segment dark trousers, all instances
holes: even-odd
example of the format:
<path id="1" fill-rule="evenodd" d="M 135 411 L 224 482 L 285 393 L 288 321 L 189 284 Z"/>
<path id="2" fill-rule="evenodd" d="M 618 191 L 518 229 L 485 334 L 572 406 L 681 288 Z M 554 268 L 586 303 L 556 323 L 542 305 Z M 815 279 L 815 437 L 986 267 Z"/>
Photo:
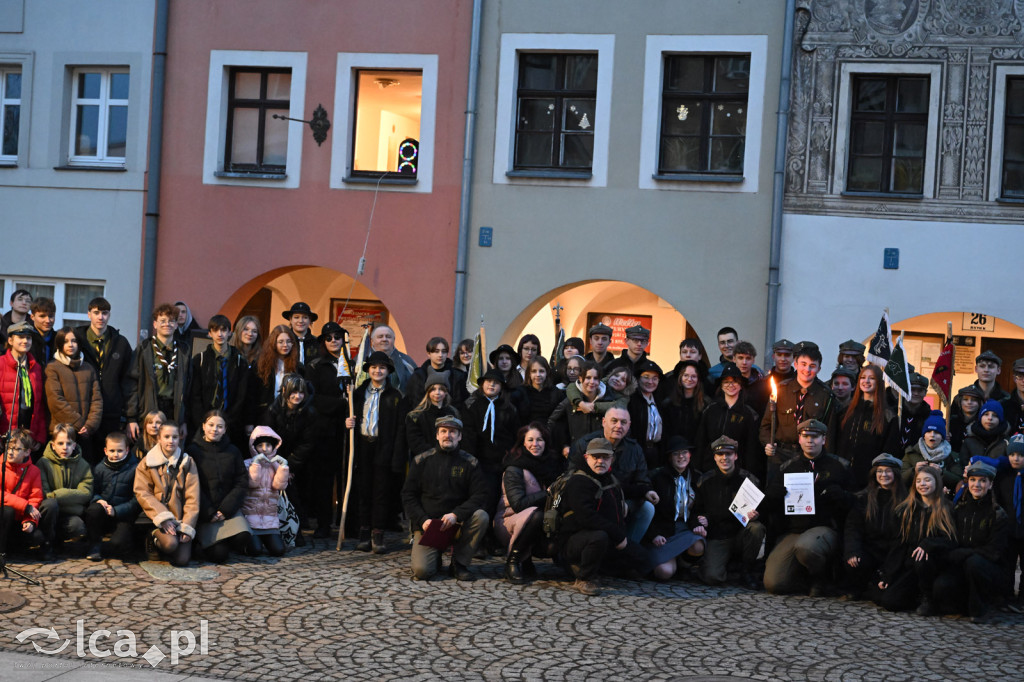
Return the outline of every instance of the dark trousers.
<path id="1" fill-rule="evenodd" d="M 110 533 L 111 537 L 104 553 L 114 557 L 123 558 L 131 552 L 134 543 L 136 522 L 134 518 L 127 520 L 119 520 L 107 514 L 106 510 L 97 502 L 93 502 L 87 507 L 83 517 L 85 522 L 87 539 L 90 545 L 100 545 L 105 534 Z"/>
<path id="2" fill-rule="evenodd" d="M 275 532 L 274 533 L 252 534 L 249 541 L 250 545 L 248 552 L 252 555 L 258 555 L 264 548 L 268 555 L 275 557 L 283 556 L 285 552 L 285 547 L 282 539 L 279 533 Z"/>
<path id="3" fill-rule="evenodd" d="M 202 548 L 203 557 L 212 563 L 221 564 L 226 562 L 231 551 L 239 554 L 243 554 L 247 553 L 251 546 L 251 533 L 244 532 Z"/>
<path id="4" fill-rule="evenodd" d="M 67 539 L 79 539 L 85 535 L 85 525 L 82 517 L 60 512 L 58 501 L 53 498 L 43 500 L 39 507 L 41 516 L 39 526 L 48 541 L 59 543 Z"/>
<path id="5" fill-rule="evenodd" d="M 860 561 L 857 567 L 850 566 L 845 560 L 841 562 L 841 576 L 842 588 L 847 592 L 858 595 L 863 594 L 874 582 L 877 586 L 878 578 L 878 571 L 885 557 L 880 556 L 869 550 L 865 550 L 859 556 Z"/>
<path id="6" fill-rule="evenodd" d="M 646 550 L 636 543 L 627 540 L 627 546 L 621 550 L 615 549 L 610 543 L 607 533 L 602 530 L 585 530 L 572 534 L 565 543 L 562 552 L 564 561 L 579 580 L 592 581 L 600 573 L 616 576 L 637 577 L 645 575 L 652 569 Z"/>
<path id="7" fill-rule="evenodd" d="M 25 548 L 44 544 L 47 538 L 37 525 L 31 533 L 25 533 L 18 522 L 16 512 L 13 507 L 5 506 L 0 511 L 0 553 L 5 553 L 8 547 Z"/>
<path id="8" fill-rule="evenodd" d="M 932 595 L 938 571 L 938 562 L 930 555 L 928 559 L 916 561 L 909 557 L 905 561 L 901 570 L 889 578 L 889 582 L 885 590 L 879 590 L 877 582 L 866 585 L 868 596 L 880 606 L 890 611 L 902 611 L 914 608 L 919 602 L 922 595 Z"/>
<path id="9" fill-rule="evenodd" d="M 1004 571 L 1000 565 L 978 554 L 971 554 L 962 560 L 950 561 L 935 579 L 932 592 L 934 604 L 943 612 L 966 612 L 971 616 L 983 616 L 1002 595 L 1001 589 L 1004 583 Z"/>
<path id="10" fill-rule="evenodd" d="M 1005 577 L 1005 597 L 1011 600 L 1014 596 L 1015 577 L 1018 561 L 1024 570 L 1024 538 L 1016 538 L 1010 537 L 1008 543 L 1007 548 L 1003 558 Z M 1020 595 L 1024 596 L 1024 590 L 1022 590 Z"/>
<path id="11" fill-rule="evenodd" d="M 731 538 L 711 539 L 706 542 L 705 551 L 700 566 L 700 577 L 705 583 L 715 585 L 724 583 L 727 578 L 727 570 L 730 559 L 739 555 L 744 571 L 753 571 L 766 533 L 766 527 L 758 521 L 753 521 Z"/>
<path id="12" fill-rule="evenodd" d="M 359 434 L 357 445 L 357 468 L 359 495 L 358 504 L 359 525 L 361 529 L 382 530 L 390 526 L 388 519 L 390 504 L 391 462 L 390 453 L 378 452 L 382 440 L 378 439 L 372 441 Z"/>

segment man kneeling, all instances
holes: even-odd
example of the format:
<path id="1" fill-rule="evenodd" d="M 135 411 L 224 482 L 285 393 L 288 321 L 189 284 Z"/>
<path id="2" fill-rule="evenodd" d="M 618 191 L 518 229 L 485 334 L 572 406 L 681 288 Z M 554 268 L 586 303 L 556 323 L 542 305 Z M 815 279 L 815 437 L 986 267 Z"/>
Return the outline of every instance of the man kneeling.
<path id="1" fill-rule="evenodd" d="M 457 526 L 452 542 L 454 546 L 450 573 L 458 580 L 473 580 L 474 576 L 469 572 L 468 567 L 488 527 L 490 518 L 484 509 L 489 498 L 488 487 L 478 461 L 471 455 L 459 449 L 463 426 L 461 420 L 452 416 L 443 416 L 434 421 L 438 446 L 415 457 L 411 465 L 402 493 L 404 509 L 415 530 L 411 556 L 414 580 L 427 580 L 437 573 L 443 548 L 419 543 L 432 523 L 431 535 L 443 537 Z"/>
<path id="2" fill-rule="evenodd" d="M 611 471 L 614 455 L 614 444 L 603 438 L 594 438 L 587 445 L 584 457 L 586 468 L 577 470 L 567 481 L 563 490 L 560 514 L 561 518 L 557 540 L 560 555 L 576 577 L 575 588 L 583 594 L 591 596 L 599 595 L 601 591 L 597 581 L 599 571 L 631 577 L 645 576 L 651 569 L 646 551 L 636 543 L 627 539 L 625 522 L 626 508 L 622 489 Z"/>

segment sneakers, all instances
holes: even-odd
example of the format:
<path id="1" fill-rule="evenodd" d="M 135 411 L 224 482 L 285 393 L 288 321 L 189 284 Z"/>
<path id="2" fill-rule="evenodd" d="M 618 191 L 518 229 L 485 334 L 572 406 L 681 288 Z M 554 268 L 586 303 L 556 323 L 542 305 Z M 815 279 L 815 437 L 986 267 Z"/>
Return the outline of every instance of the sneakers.
<path id="1" fill-rule="evenodd" d="M 602 592 L 602 591 L 599 585 L 596 581 L 577 579 L 573 586 L 575 590 L 586 596 L 599 596 Z"/>
<path id="2" fill-rule="evenodd" d="M 375 530 L 371 534 L 371 549 L 373 554 L 384 554 L 386 550 L 383 531 Z"/>
<path id="3" fill-rule="evenodd" d="M 93 544 L 89 549 L 86 558 L 91 561 L 98 562 L 102 560 L 101 551 L 101 544 Z"/>

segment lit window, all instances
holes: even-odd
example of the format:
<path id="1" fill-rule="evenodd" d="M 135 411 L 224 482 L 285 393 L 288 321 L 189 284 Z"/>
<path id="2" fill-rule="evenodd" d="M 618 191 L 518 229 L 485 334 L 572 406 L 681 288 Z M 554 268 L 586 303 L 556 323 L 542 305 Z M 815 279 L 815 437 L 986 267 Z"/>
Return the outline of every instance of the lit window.
<path id="1" fill-rule="evenodd" d="M 78 69 L 73 73 L 70 149 L 70 162 L 74 164 L 125 164 L 129 94 L 129 74 L 127 70 L 96 69 Z"/>
<path id="2" fill-rule="evenodd" d="M 21 95 L 22 75 L 20 69 L 0 68 L 0 130 L 2 130 L 2 144 L 0 144 L 0 161 L 17 161 L 21 106 Z"/>
<path id="3" fill-rule="evenodd" d="M 852 192 L 864 192 L 921 195 L 924 191 L 928 127 L 929 95 L 929 78 L 925 76 L 872 74 L 854 76 L 852 81 L 849 150 L 846 189 Z"/>
<path id="4" fill-rule="evenodd" d="M 1008 77 L 1006 84 L 1005 127 L 1003 137 L 1003 152 L 1001 189 L 1003 198 L 1024 199 L 1024 77 Z"/>
<path id="5" fill-rule="evenodd" d="M 356 80 L 356 100 L 352 167 L 353 175 L 391 173 L 415 178 L 419 167 L 420 133 L 423 76 L 421 71 L 371 70 L 358 70 Z"/>
<path id="6" fill-rule="evenodd" d="M 751 60 L 749 55 L 666 55 L 664 67 L 658 173 L 664 175 L 683 173 L 718 174 L 739 176 L 743 174 Z"/>
<path id="7" fill-rule="evenodd" d="M 595 113 L 597 98 L 598 54 L 578 54 L 522 52 L 519 57 L 514 169 L 590 170 L 593 165 Z"/>
<path id="8" fill-rule="evenodd" d="M 231 68 L 227 103 L 228 109 L 224 169 L 228 172 L 285 174 L 288 146 L 289 120 L 272 118 L 274 114 L 288 116 L 290 105 L 291 69 Z"/>

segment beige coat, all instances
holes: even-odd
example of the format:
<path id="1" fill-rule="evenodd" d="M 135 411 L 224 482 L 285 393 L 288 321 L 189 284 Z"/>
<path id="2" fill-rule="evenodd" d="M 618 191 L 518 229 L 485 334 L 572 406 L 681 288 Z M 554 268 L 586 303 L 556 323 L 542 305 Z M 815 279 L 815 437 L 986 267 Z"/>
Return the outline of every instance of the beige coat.
<path id="1" fill-rule="evenodd" d="M 69 423 L 77 430 L 85 426 L 91 435 L 99 429 L 103 413 L 103 405 L 101 391 L 96 371 L 92 366 L 79 360 L 73 368 L 68 364 L 68 358 L 58 353 L 45 369 L 45 390 L 47 403 L 51 417 L 50 424 Z"/>
<path id="2" fill-rule="evenodd" d="M 180 532 L 194 538 L 198 521 L 200 502 L 199 474 L 192 458 L 178 449 L 169 461 L 156 445 L 147 453 L 136 469 L 134 492 L 144 512 L 158 527 L 168 520 L 178 520 Z M 171 480 L 168 471 L 169 467 L 177 467 L 176 476 Z"/>

